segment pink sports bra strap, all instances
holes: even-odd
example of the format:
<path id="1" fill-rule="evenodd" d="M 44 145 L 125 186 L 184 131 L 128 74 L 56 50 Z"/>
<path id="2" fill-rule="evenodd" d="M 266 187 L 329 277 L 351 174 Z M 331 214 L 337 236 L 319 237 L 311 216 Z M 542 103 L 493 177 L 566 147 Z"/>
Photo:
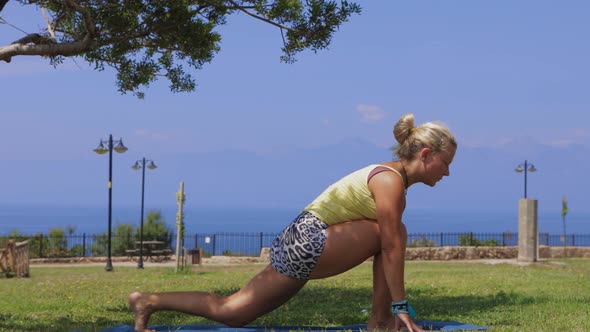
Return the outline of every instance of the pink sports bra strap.
<path id="1" fill-rule="evenodd" d="M 393 171 L 393 170 L 387 167 L 383 166 L 377 166 L 370 172 L 367 179 L 367 183 L 369 182 L 372 177 L 382 172 L 387 171 Z"/>

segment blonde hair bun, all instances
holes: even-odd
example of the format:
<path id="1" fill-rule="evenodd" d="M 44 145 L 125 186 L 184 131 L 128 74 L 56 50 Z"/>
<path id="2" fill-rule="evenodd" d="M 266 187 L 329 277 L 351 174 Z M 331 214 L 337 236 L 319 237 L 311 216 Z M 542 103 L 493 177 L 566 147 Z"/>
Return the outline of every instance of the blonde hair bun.
<path id="1" fill-rule="evenodd" d="M 398 121 L 394 127 L 393 133 L 396 140 L 399 144 L 403 144 L 414 130 L 415 129 L 414 124 L 414 114 L 409 113 L 403 115 Z"/>

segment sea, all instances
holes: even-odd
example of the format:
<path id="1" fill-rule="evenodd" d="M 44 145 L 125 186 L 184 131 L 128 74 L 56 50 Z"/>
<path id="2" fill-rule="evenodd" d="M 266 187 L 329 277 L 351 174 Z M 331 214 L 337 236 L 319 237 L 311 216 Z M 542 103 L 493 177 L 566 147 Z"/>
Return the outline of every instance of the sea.
<path id="1" fill-rule="evenodd" d="M 95 206 L 89 207 L 75 206 L 19 205 L 0 205 L 0 237 L 16 232 L 21 235 L 46 234 L 53 228 L 73 229 L 75 234 L 99 234 L 107 231 L 108 223 L 108 206 Z M 187 234 L 242 233 L 279 233 L 300 211 L 296 208 L 208 207 L 189 207 L 184 209 L 184 221 Z M 467 232 L 480 233 L 518 232 L 518 211 L 479 211 L 424 209 L 415 209 L 407 208 L 403 218 L 410 234 L 427 233 L 463 233 Z M 540 233 L 563 234 L 563 221 L 560 211 L 545 212 L 538 211 L 538 227 Z M 140 208 L 127 206 L 112 206 L 112 226 L 114 230 L 117 224 L 129 224 L 139 226 L 141 213 Z M 569 213 L 566 217 L 567 234 L 590 234 L 590 213 Z M 144 216 L 150 211 L 155 210 L 160 212 L 165 223 L 174 230 L 177 210 L 175 206 L 154 209 L 145 207 Z"/>

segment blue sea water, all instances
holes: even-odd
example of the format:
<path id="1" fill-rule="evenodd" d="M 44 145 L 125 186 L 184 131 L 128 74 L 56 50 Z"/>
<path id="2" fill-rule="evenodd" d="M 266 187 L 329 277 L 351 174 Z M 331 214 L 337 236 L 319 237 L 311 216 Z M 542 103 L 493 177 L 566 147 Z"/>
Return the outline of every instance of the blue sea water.
<path id="1" fill-rule="evenodd" d="M 52 228 L 64 228 L 73 227 L 76 234 L 96 234 L 106 232 L 108 223 L 108 207 L 23 206 L 0 206 L 0 235 L 7 235 L 15 230 L 20 234 L 46 233 Z M 295 208 L 291 209 L 233 208 L 193 207 L 184 209 L 187 234 L 198 233 L 242 232 L 247 233 L 279 233 L 300 211 Z M 407 209 L 404 215 L 404 221 L 410 233 L 468 232 L 485 233 L 518 232 L 518 211 L 446 211 L 422 209 Z M 140 211 L 138 207 L 123 207 L 113 206 L 112 215 L 113 230 L 120 223 L 139 225 Z M 563 223 L 559 212 L 546 213 L 540 211 L 538 216 L 539 232 L 555 234 L 561 234 Z M 590 234 L 590 214 L 581 214 L 569 213 L 566 219 L 567 232 L 571 234 Z M 168 225 L 173 228 L 175 224 L 176 207 L 158 209 Z M 145 216 L 149 209 L 145 208 Z"/>

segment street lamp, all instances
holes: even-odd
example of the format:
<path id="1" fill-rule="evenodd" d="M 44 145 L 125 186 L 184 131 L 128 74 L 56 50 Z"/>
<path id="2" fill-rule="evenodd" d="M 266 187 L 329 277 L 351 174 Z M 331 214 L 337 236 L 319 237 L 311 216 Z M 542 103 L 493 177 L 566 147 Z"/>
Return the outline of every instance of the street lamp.
<path id="1" fill-rule="evenodd" d="M 109 139 L 105 141 L 101 139 L 98 147 L 93 151 L 101 155 L 109 152 L 109 170 L 108 193 L 108 220 L 107 259 L 105 269 L 107 271 L 112 271 L 113 269 L 111 255 L 111 245 L 112 223 L 112 151 L 114 150 L 119 153 L 125 153 L 128 149 L 123 145 L 122 138 L 118 140 L 113 141 L 112 135 L 109 135 Z M 107 143 L 107 147 L 103 146 Z M 115 142 L 118 145 L 114 146 Z"/>
<path id="2" fill-rule="evenodd" d="M 138 263 L 138 268 L 143 269 L 143 236 L 144 214 L 144 191 L 145 177 L 146 161 L 151 163 L 146 167 L 151 170 L 158 168 L 157 167 L 152 159 L 147 161 L 145 157 L 140 160 L 136 161 L 132 168 L 132 169 L 137 170 L 142 169 L 142 176 L 141 199 L 141 206 L 140 229 L 140 253 Z"/>
<path id="3" fill-rule="evenodd" d="M 533 164 L 530 164 L 530 168 L 527 160 L 526 159 L 523 166 L 523 164 L 519 164 L 515 170 L 518 174 L 524 172 L 524 197 L 526 200 L 527 196 L 527 171 L 530 172 L 536 172 L 537 170 Z"/>

